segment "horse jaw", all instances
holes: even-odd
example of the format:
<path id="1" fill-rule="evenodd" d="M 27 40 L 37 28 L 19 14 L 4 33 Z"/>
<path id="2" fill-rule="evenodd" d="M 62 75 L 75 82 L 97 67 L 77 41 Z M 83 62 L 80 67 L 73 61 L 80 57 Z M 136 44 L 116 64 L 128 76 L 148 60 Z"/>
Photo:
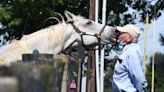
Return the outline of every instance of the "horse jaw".
<path id="1" fill-rule="evenodd" d="M 78 41 L 80 38 L 79 33 L 78 35 L 75 31 L 71 31 L 73 30 L 71 25 L 66 25 L 68 26 L 67 30 L 67 34 L 66 32 L 64 40 L 64 44 L 63 47 L 64 45 L 63 50 L 69 49 L 67 48 L 77 47 L 79 45 L 78 42 Z"/>

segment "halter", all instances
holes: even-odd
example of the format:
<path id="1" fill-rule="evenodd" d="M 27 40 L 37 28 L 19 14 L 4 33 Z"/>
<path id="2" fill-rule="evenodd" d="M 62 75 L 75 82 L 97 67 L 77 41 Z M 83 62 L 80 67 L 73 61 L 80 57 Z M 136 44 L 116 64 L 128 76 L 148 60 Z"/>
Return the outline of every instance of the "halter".
<path id="1" fill-rule="evenodd" d="M 98 43 L 99 47 L 100 48 L 98 48 L 100 53 L 101 49 L 101 38 L 100 38 L 102 33 L 104 30 L 106 26 L 106 25 L 103 26 L 99 33 L 93 33 L 83 32 L 72 23 L 74 22 L 68 22 L 66 23 L 70 23 L 75 30 L 76 32 L 80 34 L 83 46 L 88 50 L 90 50 L 90 48 L 86 48 L 88 47 L 84 44 L 83 36 L 86 35 L 94 36 L 98 39 Z"/>

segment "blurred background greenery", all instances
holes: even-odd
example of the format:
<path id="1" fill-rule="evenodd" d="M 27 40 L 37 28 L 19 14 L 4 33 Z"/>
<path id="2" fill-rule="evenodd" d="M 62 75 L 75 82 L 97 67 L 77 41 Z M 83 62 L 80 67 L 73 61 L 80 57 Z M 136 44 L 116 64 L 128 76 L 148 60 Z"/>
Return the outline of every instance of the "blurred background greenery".
<path id="1" fill-rule="evenodd" d="M 75 14 L 77 14 L 87 17 L 85 18 L 89 18 L 89 0 L 0 0 L 0 46 L 3 46 L 9 43 L 13 39 L 20 39 L 23 35 L 27 35 L 47 26 L 58 23 L 55 21 L 49 21 L 45 23 L 43 22 L 48 18 L 54 16 L 58 16 L 54 13 L 57 12 L 63 15 L 65 9 Z M 137 22 L 143 23 L 145 23 L 146 15 L 148 14 L 150 19 L 149 22 L 150 23 L 152 22 L 154 15 L 157 19 L 163 14 L 164 10 L 164 1 L 162 0 L 156 0 L 156 2 L 152 4 L 153 0 L 107 0 L 107 17 L 106 24 L 111 26 L 122 25 L 129 23 L 137 23 L 133 20 L 137 18 Z M 163 70 L 164 62 L 164 54 L 160 52 L 156 52 L 158 53 L 155 53 L 155 92 L 163 92 L 164 88 L 164 74 Z M 112 73 L 114 66 L 115 60 L 110 61 L 112 62 L 106 61 L 105 64 L 105 85 L 104 83 L 105 92 L 111 92 L 111 85 Z M 150 92 L 151 84 L 151 63 L 147 65 L 147 73 L 146 75 L 149 85 L 148 87 Z M 164 46 L 164 30 L 163 33 L 157 34 L 161 36 L 160 37 L 159 41 L 161 44 L 161 46 Z M 99 14 L 100 16 L 99 21 L 101 24 L 101 12 L 102 4 L 100 1 L 99 6 Z M 132 9 L 138 12 L 137 13 L 133 12 L 127 12 L 131 9 Z M 150 58 L 147 58 L 148 61 L 152 61 L 151 60 L 152 55 Z M 154 13 L 154 9 L 156 9 L 155 11 Z"/>

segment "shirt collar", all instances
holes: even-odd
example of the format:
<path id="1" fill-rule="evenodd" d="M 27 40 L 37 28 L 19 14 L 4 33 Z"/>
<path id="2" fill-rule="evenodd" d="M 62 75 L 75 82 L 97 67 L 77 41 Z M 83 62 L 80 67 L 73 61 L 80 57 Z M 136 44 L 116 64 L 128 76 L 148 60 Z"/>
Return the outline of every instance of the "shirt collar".
<path id="1" fill-rule="evenodd" d="M 133 46 L 137 44 L 135 43 L 131 43 L 126 45 L 125 45 L 123 49 L 123 52 L 127 50 L 128 48 Z"/>

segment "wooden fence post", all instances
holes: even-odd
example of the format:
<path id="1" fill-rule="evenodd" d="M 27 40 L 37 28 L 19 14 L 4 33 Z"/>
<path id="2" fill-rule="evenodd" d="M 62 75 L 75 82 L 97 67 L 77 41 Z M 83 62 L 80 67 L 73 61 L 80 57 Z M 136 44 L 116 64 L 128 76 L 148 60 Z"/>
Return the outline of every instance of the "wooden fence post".
<path id="1" fill-rule="evenodd" d="M 96 76 L 95 69 L 95 61 L 96 63 L 95 58 L 95 54 L 94 50 L 89 50 L 88 53 L 88 66 L 87 81 L 87 85 L 86 92 L 96 92 L 96 77 L 95 74 Z M 94 22 L 95 20 L 95 0 L 89 0 L 89 19 L 93 20 Z"/>

